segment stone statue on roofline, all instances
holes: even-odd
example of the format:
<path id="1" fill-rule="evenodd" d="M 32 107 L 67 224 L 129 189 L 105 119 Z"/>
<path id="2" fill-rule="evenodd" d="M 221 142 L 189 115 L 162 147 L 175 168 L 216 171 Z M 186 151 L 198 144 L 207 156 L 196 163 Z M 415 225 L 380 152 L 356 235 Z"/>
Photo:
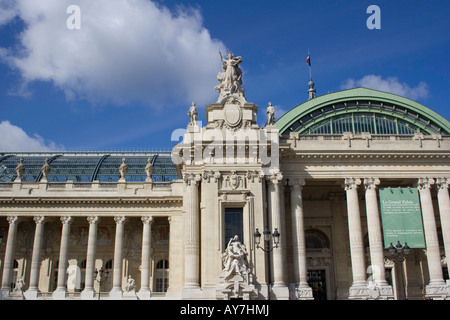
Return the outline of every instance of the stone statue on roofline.
<path id="1" fill-rule="evenodd" d="M 192 102 L 192 105 L 187 113 L 190 118 L 190 122 L 189 122 L 188 126 L 196 126 L 197 118 L 198 114 L 195 102 Z"/>
<path id="2" fill-rule="evenodd" d="M 46 158 L 42 167 L 41 168 L 42 177 L 42 181 L 46 182 L 47 181 L 47 177 L 50 172 L 51 169 L 49 163 L 48 164 L 49 158 Z"/>
<path id="3" fill-rule="evenodd" d="M 16 181 L 21 181 L 24 173 L 25 172 L 24 159 L 25 158 L 20 158 L 20 161 L 18 165 L 16 166 L 15 171 L 17 176 Z"/>
<path id="4" fill-rule="evenodd" d="M 152 180 L 151 181 L 151 176 L 153 172 L 154 168 L 151 162 L 152 158 L 150 157 L 148 157 L 148 162 L 145 168 L 145 170 L 147 177 L 146 181 L 151 182 Z"/>
<path id="5" fill-rule="evenodd" d="M 274 107 L 273 107 L 271 102 L 270 101 L 266 112 L 268 120 L 267 121 L 266 126 L 271 126 L 275 124 L 275 112 Z"/>
<path id="6" fill-rule="evenodd" d="M 231 52 L 227 53 L 227 59 L 224 59 L 220 51 L 219 52 L 220 57 L 222 64 L 223 72 L 219 72 L 217 78 L 221 84 L 215 87 L 215 90 L 219 91 L 220 95 L 219 96 L 218 102 L 231 95 L 240 97 L 245 100 L 244 93 L 244 89 L 242 86 L 242 71 L 239 67 L 239 65 L 242 61 L 242 56 L 234 57 L 234 54 Z"/>
<path id="7" fill-rule="evenodd" d="M 125 162 L 127 160 L 124 158 L 122 158 L 122 162 L 119 168 L 120 180 L 118 181 L 125 181 L 125 175 L 126 175 L 128 171 L 128 167 Z"/>

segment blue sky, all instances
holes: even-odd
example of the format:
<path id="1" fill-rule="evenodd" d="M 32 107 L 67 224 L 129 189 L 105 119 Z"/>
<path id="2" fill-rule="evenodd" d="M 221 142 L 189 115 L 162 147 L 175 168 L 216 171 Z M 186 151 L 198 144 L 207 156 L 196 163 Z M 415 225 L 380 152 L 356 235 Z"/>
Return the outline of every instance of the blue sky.
<path id="1" fill-rule="evenodd" d="M 88 151 L 170 150 L 175 143 L 170 138 L 174 130 L 186 127 L 189 120 L 186 114 L 193 100 L 199 109 L 199 119 L 205 121 L 204 105 L 217 101 L 218 93 L 213 89 L 218 83 L 216 76 L 221 69 L 218 51 L 230 51 L 242 57 L 243 83 L 248 101 L 259 105 L 259 123 L 264 123 L 266 106 L 270 100 L 276 107 L 278 115 L 307 100 L 308 69 L 305 60 L 309 49 L 312 61 L 312 74 L 318 95 L 358 86 L 367 86 L 403 95 L 427 106 L 450 120 L 450 18 L 450 1 L 390 1 L 368 0 L 326 1 L 264 1 L 162 0 L 152 2 L 148 0 L 0 0 L 0 136 L 0 149 Z M 381 29 L 369 30 L 365 24 L 370 15 L 366 11 L 370 5 L 378 5 L 381 11 Z M 72 3 L 80 7 L 80 29 L 69 30 L 65 23 L 71 15 L 65 11 Z"/>

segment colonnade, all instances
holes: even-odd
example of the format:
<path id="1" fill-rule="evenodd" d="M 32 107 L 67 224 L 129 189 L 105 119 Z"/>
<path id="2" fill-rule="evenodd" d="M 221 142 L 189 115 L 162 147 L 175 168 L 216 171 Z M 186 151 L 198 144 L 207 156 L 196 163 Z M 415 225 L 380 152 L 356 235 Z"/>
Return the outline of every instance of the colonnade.
<path id="1" fill-rule="evenodd" d="M 35 216 L 33 219 L 36 225 L 33 246 L 30 276 L 28 289 L 24 293 L 25 299 L 37 299 L 39 290 L 39 277 L 41 265 L 42 242 L 44 231 L 44 226 L 47 218 L 43 216 Z M 97 230 L 100 219 L 100 216 L 88 216 L 89 229 L 86 259 L 85 286 L 81 294 L 81 299 L 93 299 L 95 295 L 94 286 L 94 276 L 96 255 L 97 239 Z M 53 293 L 53 299 L 64 299 L 66 296 L 67 275 L 70 228 L 74 218 L 70 216 L 60 216 L 62 226 L 59 257 L 57 284 L 56 289 Z M 138 296 L 142 299 L 150 298 L 150 278 L 152 237 L 151 226 L 153 220 L 153 216 L 143 216 L 141 219 L 143 226 L 141 264 L 141 284 Z M 122 298 L 122 263 L 124 251 L 123 243 L 124 239 L 124 224 L 126 220 L 126 216 L 115 216 L 114 220 L 116 224 L 115 244 L 114 249 L 113 286 L 109 296 L 113 298 Z M 14 255 L 16 245 L 17 231 L 17 227 L 21 217 L 15 216 L 8 216 L 9 228 L 4 262 L 3 267 L 3 276 L 1 285 L 2 295 L 9 295 L 13 269 Z"/>
<path id="2" fill-rule="evenodd" d="M 350 288 L 350 298 L 360 298 L 370 295 L 367 289 L 366 272 L 363 238 L 359 208 L 359 201 L 356 188 L 362 183 L 360 178 L 348 178 L 343 182 L 346 191 L 349 232 L 353 282 Z M 445 293 L 446 282 L 444 282 L 435 217 L 431 194 L 431 186 L 435 183 L 434 179 L 420 177 L 417 181 L 417 187 L 419 191 L 425 237 L 428 266 L 430 281 L 425 294 L 431 297 L 438 293 Z M 376 188 L 381 180 L 374 178 L 365 178 L 364 183 L 367 220 L 372 270 L 376 272 L 374 276 L 376 285 L 381 289 L 381 293 L 391 294 L 385 276 L 382 235 Z M 438 180 L 438 199 L 445 250 L 448 251 L 450 247 L 450 212 L 448 186 L 449 182 L 445 177 Z"/>
<path id="3" fill-rule="evenodd" d="M 346 194 L 348 225 L 348 230 L 353 281 L 349 289 L 349 299 L 364 299 L 371 298 L 371 292 L 368 287 L 365 252 L 358 193 L 358 187 L 363 183 L 365 190 L 365 199 L 371 264 L 374 275 L 374 282 L 380 296 L 387 299 L 393 299 L 393 290 L 386 280 L 385 273 L 383 239 L 380 214 L 376 189 L 381 181 L 376 178 L 346 178 L 343 184 Z M 307 282 L 307 274 L 302 189 L 305 182 L 303 178 L 290 178 L 289 182 L 291 195 L 291 226 L 292 230 L 294 273 L 297 293 L 297 298 L 312 298 L 312 293 Z M 200 250 L 198 237 L 199 233 L 199 204 L 198 189 L 200 180 L 193 175 L 184 179 L 187 183 L 185 233 L 185 288 L 199 288 L 199 260 Z M 431 186 L 435 183 L 435 179 L 421 178 L 417 182 L 420 198 L 426 243 L 427 259 L 430 277 L 430 282 L 427 288 L 441 288 L 446 286 L 443 276 L 435 218 L 430 190 Z M 437 179 L 439 209 L 446 253 L 450 250 L 450 205 L 448 189 L 449 180 L 445 178 Z M 279 232 L 284 232 L 280 209 L 283 202 L 281 196 L 279 184 L 283 177 L 279 172 L 269 178 L 270 216 L 272 228 L 278 228 Z M 273 267 L 273 288 L 286 286 L 285 258 L 283 254 L 283 243 L 272 251 Z M 426 291 L 432 293 L 434 289 Z"/>
<path id="4" fill-rule="evenodd" d="M 358 193 L 357 189 L 362 184 L 365 189 L 365 200 L 371 262 L 376 286 L 387 296 L 392 296 L 392 289 L 388 284 L 385 277 L 383 237 L 376 189 L 381 181 L 376 178 L 345 178 L 343 184 L 346 194 L 349 242 L 353 281 L 349 289 L 349 298 L 366 298 L 369 293 L 368 288 L 362 227 Z M 433 179 L 420 177 L 417 181 L 417 187 L 419 191 L 425 237 L 430 282 L 426 289 L 427 294 L 431 297 L 448 289 L 443 276 L 435 217 L 430 188 L 436 184 L 438 188 L 437 196 L 446 256 L 448 257 L 450 246 L 450 204 L 448 188 L 450 179 L 444 178 Z M 184 178 L 187 186 L 185 197 L 184 272 L 184 288 L 200 288 L 200 251 L 199 236 L 200 232 L 199 191 L 200 175 L 191 175 Z M 302 191 L 305 182 L 303 178 L 289 177 L 291 201 L 290 227 L 292 231 L 294 276 L 298 298 L 311 298 L 312 294 L 307 282 L 307 274 Z M 25 296 L 29 299 L 37 299 L 38 293 L 42 244 L 46 217 L 34 216 L 35 228 L 29 284 Z M 85 287 L 81 295 L 84 299 L 94 299 L 94 275 L 97 240 L 97 229 L 100 218 L 96 216 L 88 216 L 89 229 L 86 260 Z M 57 284 L 56 290 L 53 294 L 54 298 L 64 298 L 66 290 L 66 271 L 68 260 L 70 229 L 73 218 L 69 216 L 60 217 L 62 225 Z M 283 227 L 290 222 L 283 222 L 282 205 L 284 203 L 280 185 L 284 177 L 279 173 L 268 178 L 270 203 L 270 222 L 272 229 L 277 228 L 283 235 L 286 231 Z M 113 286 L 110 295 L 121 298 L 122 290 L 122 265 L 125 216 L 115 216 L 116 230 L 114 253 Z M 3 265 L 2 292 L 10 292 L 17 233 L 17 226 L 20 220 L 19 216 L 8 216 L 9 228 Z M 141 217 L 143 225 L 141 273 L 141 287 L 139 292 L 143 297 L 150 296 L 149 278 L 150 272 L 151 240 L 151 224 L 154 219 L 150 216 Z M 283 253 L 284 244 L 280 243 L 279 247 L 272 251 L 273 267 L 273 288 L 286 287 L 285 257 Z"/>

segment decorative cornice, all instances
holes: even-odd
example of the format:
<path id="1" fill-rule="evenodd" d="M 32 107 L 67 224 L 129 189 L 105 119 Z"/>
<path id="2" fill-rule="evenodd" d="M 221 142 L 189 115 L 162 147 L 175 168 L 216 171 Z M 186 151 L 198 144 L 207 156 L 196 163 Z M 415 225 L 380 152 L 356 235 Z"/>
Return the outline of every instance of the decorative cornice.
<path id="1" fill-rule="evenodd" d="M 317 151 L 309 153 L 302 150 L 295 150 L 288 149 L 284 150 L 280 150 L 280 154 L 282 159 L 319 159 L 334 160 L 339 161 L 343 159 L 353 159 L 365 161 L 365 160 L 370 159 L 377 160 L 382 159 L 397 160 L 414 159 L 412 160 L 419 159 L 427 160 L 434 159 L 450 159 L 450 153 L 446 153 L 438 152 L 434 153 L 430 152 L 428 153 L 424 152 L 416 153 L 380 153 L 376 152 L 370 153 L 351 153 L 347 151 L 335 152 L 328 152 L 320 153 L 320 151 Z"/>
<path id="2" fill-rule="evenodd" d="M 84 205 L 88 204 L 97 205 L 109 205 L 116 204 L 114 205 L 135 204 L 157 204 L 178 203 L 182 203 L 183 201 L 182 197 L 172 198 L 157 199 L 145 198 L 137 198 L 133 199 L 125 198 L 119 197 L 121 198 L 109 198 L 97 199 L 69 199 L 47 198 L 6 198 L 0 199 L 0 204 L 65 204 L 78 205 L 76 204 Z"/>

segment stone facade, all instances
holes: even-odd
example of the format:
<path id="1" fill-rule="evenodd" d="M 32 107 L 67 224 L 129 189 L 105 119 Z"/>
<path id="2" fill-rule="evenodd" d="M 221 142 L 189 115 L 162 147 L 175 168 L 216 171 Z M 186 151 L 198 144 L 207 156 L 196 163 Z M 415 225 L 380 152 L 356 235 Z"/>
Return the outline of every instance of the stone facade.
<path id="1" fill-rule="evenodd" d="M 448 187 L 450 176 L 450 135 L 385 135 L 348 133 L 321 135 L 292 133 L 281 136 L 273 119 L 273 106 L 269 103 L 267 110 L 268 120 L 264 128 L 255 122 L 258 106 L 245 100 L 239 64 L 243 59 L 229 54 L 224 63 L 224 72 L 219 75 L 219 101 L 206 106 L 207 124 L 199 127 L 195 102 L 188 113 L 190 118 L 183 141 L 173 149 L 172 158 L 179 172 L 179 178 L 161 185 L 151 180 L 153 169 L 149 158 L 143 182 L 127 181 L 128 159 L 125 155 L 118 171 L 121 177 L 113 184 L 94 181 L 87 183 L 49 181 L 52 163 L 45 160 L 40 180 L 36 182 L 23 181 L 24 161 L 19 162 L 15 181 L 0 183 L 0 253 L 1 299 L 306 299 L 450 299 L 446 257 L 450 248 L 450 212 Z M 392 259 L 384 246 L 377 189 L 381 187 L 410 187 L 419 189 L 426 248 L 413 248 L 406 260 Z M 272 238 L 266 242 L 253 236 L 257 229 L 270 231 Z M 235 238 L 234 230 L 242 234 Z M 274 238 L 276 229 L 280 238 Z"/>

